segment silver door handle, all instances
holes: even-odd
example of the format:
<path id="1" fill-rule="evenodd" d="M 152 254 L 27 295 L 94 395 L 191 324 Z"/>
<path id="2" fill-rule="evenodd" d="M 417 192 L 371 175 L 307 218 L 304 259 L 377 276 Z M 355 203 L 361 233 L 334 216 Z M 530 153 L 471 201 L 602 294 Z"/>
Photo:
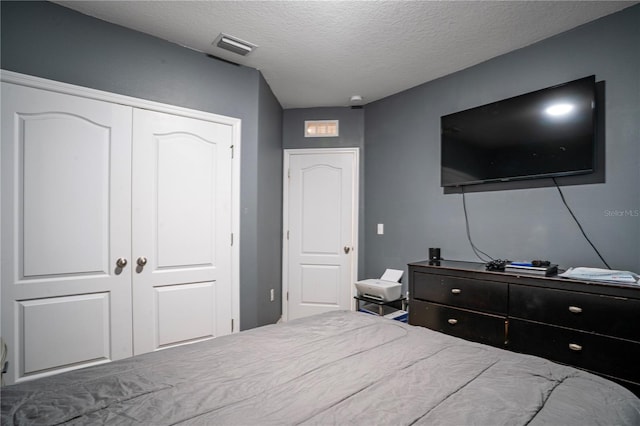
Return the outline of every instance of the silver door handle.
<path id="1" fill-rule="evenodd" d="M 140 267 L 144 267 L 147 263 L 147 258 L 145 257 L 140 257 L 137 259 L 137 263 Z"/>
<path id="2" fill-rule="evenodd" d="M 123 268 L 128 264 L 127 259 L 123 258 L 118 258 L 116 262 L 117 267 L 119 268 Z"/>

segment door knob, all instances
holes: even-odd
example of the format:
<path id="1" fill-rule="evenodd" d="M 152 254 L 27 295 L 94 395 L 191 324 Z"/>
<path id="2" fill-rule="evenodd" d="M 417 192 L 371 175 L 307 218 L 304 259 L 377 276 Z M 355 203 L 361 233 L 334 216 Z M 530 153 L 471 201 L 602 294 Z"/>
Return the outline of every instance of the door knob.
<path id="1" fill-rule="evenodd" d="M 345 254 L 348 254 L 350 252 L 351 248 L 347 246 L 345 246 L 344 249 Z"/>
<path id="2" fill-rule="evenodd" d="M 140 267 L 144 267 L 147 263 L 147 258 L 145 257 L 140 257 L 137 259 L 137 263 Z"/>
<path id="3" fill-rule="evenodd" d="M 128 263 L 126 259 L 124 258 L 118 258 L 116 262 L 117 267 L 120 268 L 124 268 L 127 264 Z"/>

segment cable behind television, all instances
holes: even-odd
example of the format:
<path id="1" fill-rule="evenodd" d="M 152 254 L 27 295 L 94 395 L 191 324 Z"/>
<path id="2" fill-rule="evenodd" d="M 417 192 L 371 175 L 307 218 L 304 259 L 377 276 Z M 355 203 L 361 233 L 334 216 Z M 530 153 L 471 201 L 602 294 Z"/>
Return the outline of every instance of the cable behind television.
<path id="1" fill-rule="evenodd" d="M 572 210 L 568 204 L 560 187 L 554 177 L 552 179 L 557 189 L 564 204 L 574 220 L 578 226 L 582 234 L 594 250 L 600 259 L 608 269 L 612 269 L 609 265 L 592 242 L 588 237 L 585 232 L 582 226 L 576 217 Z"/>
<path id="2" fill-rule="evenodd" d="M 464 186 L 461 187 L 463 206 L 465 221 L 467 238 L 475 254 L 481 261 L 486 262 L 490 260 L 494 260 L 493 258 L 478 248 L 473 242 L 471 236 L 468 217 L 466 205 L 466 199 L 464 190 Z M 479 254 L 483 254 L 487 258 L 484 258 Z"/>

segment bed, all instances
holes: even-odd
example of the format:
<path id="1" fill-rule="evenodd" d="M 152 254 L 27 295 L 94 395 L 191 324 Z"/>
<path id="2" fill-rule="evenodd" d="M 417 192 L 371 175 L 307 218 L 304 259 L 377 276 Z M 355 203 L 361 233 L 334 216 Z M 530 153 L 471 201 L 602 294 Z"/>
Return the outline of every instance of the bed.
<path id="1" fill-rule="evenodd" d="M 625 388 L 598 376 L 536 357 L 518 354 L 463 340 L 423 328 L 363 313 L 339 311 L 263 327 L 195 344 L 187 345 L 2 388 L 2 424 L 106 424 L 185 425 L 354 424 L 402 425 L 414 424 L 445 425 L 535 425 L 640 424 L 640 400 Z"/>

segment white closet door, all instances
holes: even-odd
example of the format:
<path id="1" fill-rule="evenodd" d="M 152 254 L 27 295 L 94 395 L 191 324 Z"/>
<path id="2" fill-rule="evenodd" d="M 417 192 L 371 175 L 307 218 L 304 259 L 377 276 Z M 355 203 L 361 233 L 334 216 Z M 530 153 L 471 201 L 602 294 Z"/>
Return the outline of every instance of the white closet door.
<path id="1" fill-rule="evenodd" d="M 115 266 L 118 258 L 130 260 L 131 223 L 130 214 L 131 182 L 131 108 L 78 97 L 2 83 L 2 209 L 2 336 L 8 346 L 9 369 L 6 379 L 8 383 L 126 357 L 132 355 L 131 307 L 131 262 L 122 268 Z"/>
<path id="2" fill-rule="evenodd" d="M 134 110 L 133 160 L 135 165 L 133 180 L 133 260 L 135 271 L 133 275 L 134 333 L 134 353 L 139 354 L 178 344 L 190 342 L 230 333 L 232 313 L 231 286 L 231 161 L 232 126 L 144 110 Z"/>

